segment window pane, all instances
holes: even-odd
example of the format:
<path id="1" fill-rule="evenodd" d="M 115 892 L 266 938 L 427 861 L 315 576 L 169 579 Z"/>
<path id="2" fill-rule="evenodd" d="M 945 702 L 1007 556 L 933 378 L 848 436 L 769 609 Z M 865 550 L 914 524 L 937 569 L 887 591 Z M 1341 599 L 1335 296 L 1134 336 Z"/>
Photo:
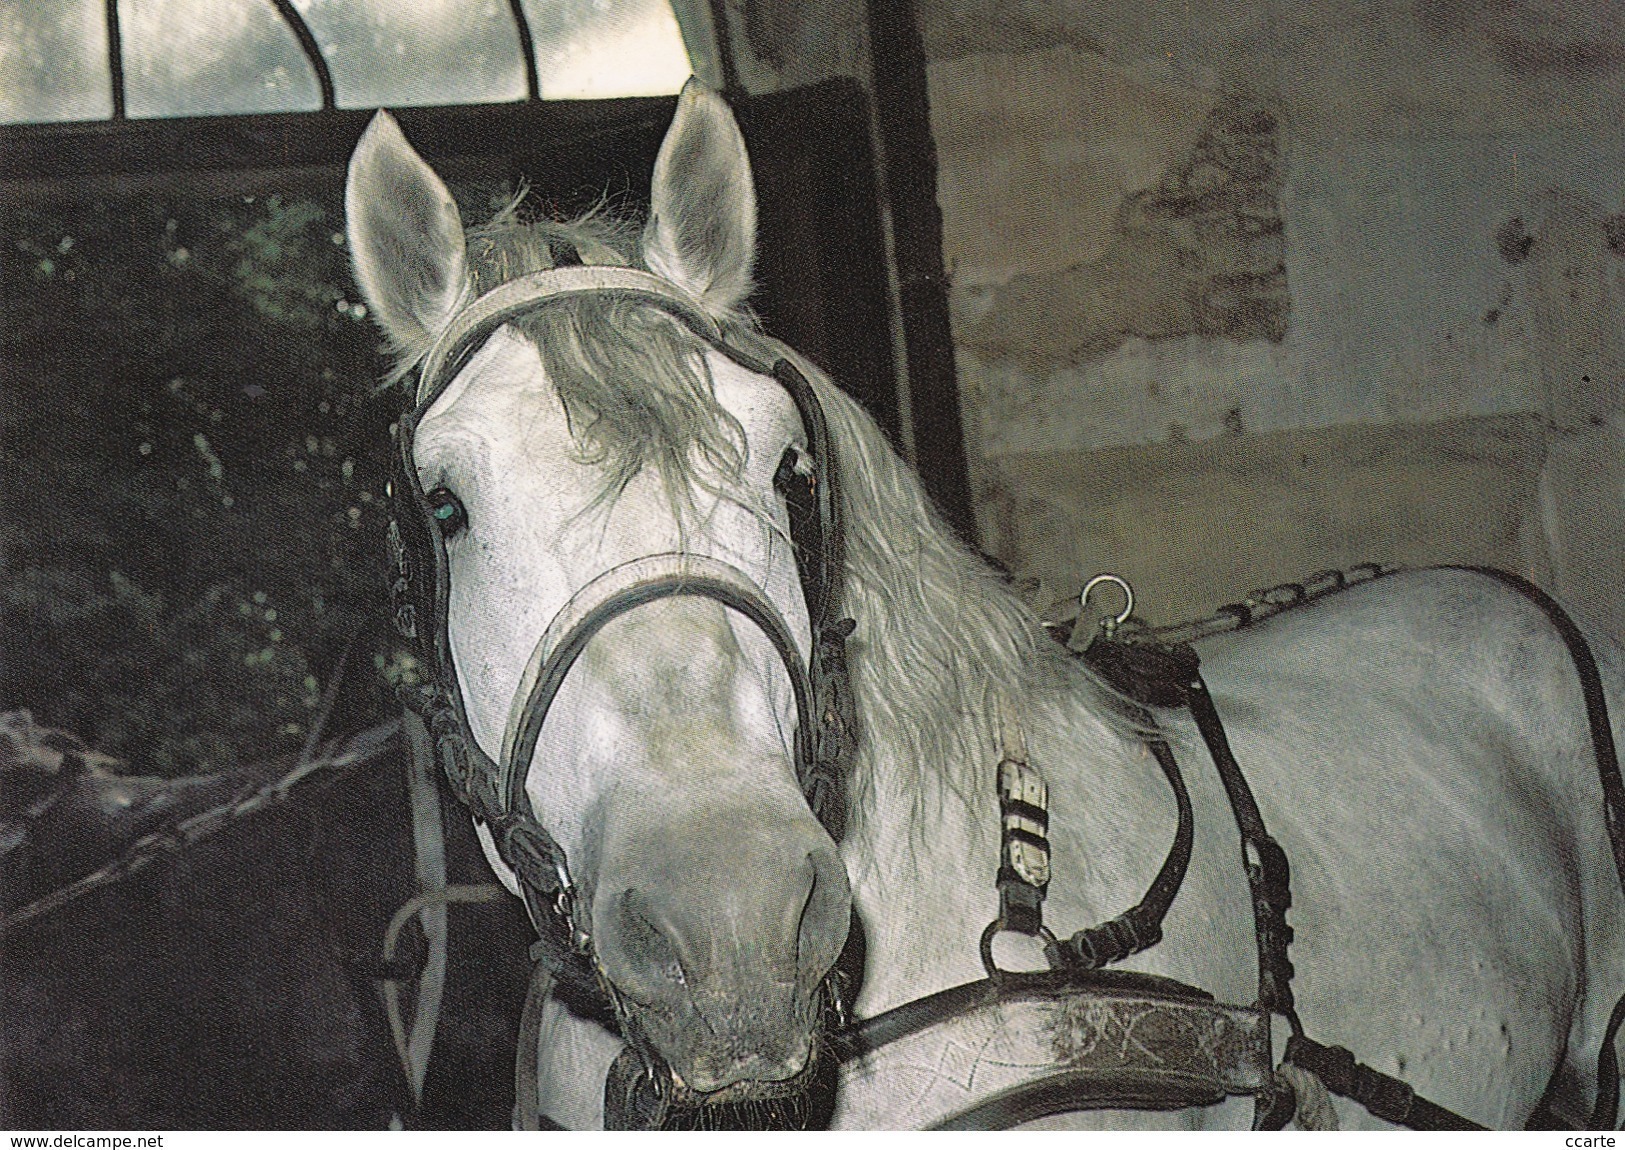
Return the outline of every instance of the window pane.
<path id="1" fill-rule="evenodd" d="M 0 4 L 0 122 L 12 123 L 104 119 L 112 115 L 112 101 L 108 67 L 104 0 L 56 0 L 52 3 Z"/>
<path id="2" fill-rule="evenodd" d="M 295 6 L 310 26 L 333 73 L 337 102 L 341 107 L 364 107 L 497 102 L 524 99 L 526 91 L 519 41 L 507 0 L 294 0 Z"/>
<path id="3" fill-rule="evenodd" d="M 498 102 L 525 98 L 524 68 L 509 0 L 292 0 L 314 33 L 332 75 L 339 106 L 358 107 Z M 269 0 L 118 0 L 128 113 L 132 118 L 312 110 L 321 106 L 319 84 L 294 35 Z M 692 70 L 669 0 L 521 0 L 535 43 L 541 95 L 548 100 L 674 94 Z M 0 123 L 98 119 L 111 115 L 104 0 L 52 0 L 46 3 L 0 2 Z"/>
<path id="4" fill-rule="evenodd" d="M 693 71 L 669 0 L 522 0 L 535 41 L 541 96 L 550 99 L 600 98 L 675 94 Z"/>
<path id="5" fill-rule="evenodd" d="M 133 117 L 151 117 L 310 110 L 320 108 L 320 87 L 292 32 L 280 18 L 270 0 L 121 0 L 119 6 L 124 52 L 128 114 Z"/>

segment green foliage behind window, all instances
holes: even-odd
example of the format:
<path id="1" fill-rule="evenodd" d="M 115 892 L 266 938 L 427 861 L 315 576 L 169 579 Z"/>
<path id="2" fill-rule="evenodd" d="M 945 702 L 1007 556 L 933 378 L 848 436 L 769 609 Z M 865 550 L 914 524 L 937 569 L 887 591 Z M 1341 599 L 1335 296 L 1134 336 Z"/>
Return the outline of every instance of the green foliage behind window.
<path id="1" fill-rule="evenodd" d="M 384 369 L 371 323 L 353 300 L 336 187 L 323 193 L 201 199 L 149 195 L 6 210 L 0 280 L 0 449 L 8 527 L 0 559 L 0 710 L 28 706 L 40 721 L 70 729 L 144 773 L 175 774 L 209 771 L 300 749 L 345 651 L 349 651 L 335 730 L 352 730 L 392 711 L 380 670 L 399 662 L 384 622 L 383 499 L 394 397 L 375 394 Z"/>

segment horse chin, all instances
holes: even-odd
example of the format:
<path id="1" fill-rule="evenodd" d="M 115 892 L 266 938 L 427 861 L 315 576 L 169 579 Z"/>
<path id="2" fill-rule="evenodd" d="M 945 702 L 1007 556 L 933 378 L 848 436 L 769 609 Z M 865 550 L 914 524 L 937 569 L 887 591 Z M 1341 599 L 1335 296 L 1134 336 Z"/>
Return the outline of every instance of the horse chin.
<path id="1" fill-rule="evenodd" d="M 816 1000 L 782 1015 L 778 1025 L 768 1025 L 764 1018 L 747 1028 L 730 1027 L 727 1019 L 687 1011 L 686 1025 L 677 1028 L 665 1011 L 634 1011 L 622 1021 L 624 1030 L 634 1036 L 634 1046 L 649 1052 L 648 1061 L 657 1062 L 673 1097 L 693 1106 L 794 1092 L 812 1063 L 821 1038 Z"/>
<path id="2" fill-rule="evenodd" d="M 752 1027 L 754 1040 L 741 1033 L 719 1044 L 714 1024 L 673 1029 L 668 1013 L 621 999 L 619 1025 L 629 1041 L 611 1069 L 605 1088 L 605 1115 L 608 1128 L 717 1129 L 801 1129 L 816 1118 L 816 1085 L 829 1078 L 834 1066 L 818 1054 L 826 1044 L 826 1029 L 836 1021 L 826 985 L 820 987 L 796 1006 L 780 1028 Z"/>
<path id="3" fill-rule="evenodd" d="M 791 1130 L 808 1128 L 815 1114 L 814 1088 L 825 1076 L 826 1065 L 816 1056 L 816 1044 L 797 1072 L 781 1079 L 742 1079 L 712 1091 L 695 1090 L 658 1055 L 651 1056 L 626 1048 L 612 1068 L 606 1085 L 605 1114 L 608 1128 L 655 1128 L 669 1130 Z"/>
<path id="4" fill-rule="evenodd" d="M 692 1089 L 676 1073 L 672 1074 L 672 1102 L 674 1106 L 708 1108 L 714 1111 L 724 1107 L 796 1097 L 804 1093 L 816 1070 L 816 1058 L 810 1054 L 798 1069 L 788 1077 L 776 1079 L 742 1079 L 710 1091 Z"/>

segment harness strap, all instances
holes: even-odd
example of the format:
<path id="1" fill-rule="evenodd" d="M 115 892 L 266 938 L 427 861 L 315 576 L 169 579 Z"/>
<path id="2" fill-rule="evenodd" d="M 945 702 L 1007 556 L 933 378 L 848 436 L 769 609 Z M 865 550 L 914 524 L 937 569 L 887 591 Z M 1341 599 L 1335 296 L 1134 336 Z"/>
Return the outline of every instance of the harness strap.
<path id="1" fill-rule="evenodd" d="M 1001 842 L 1000 865 L 996 880 L 1000 903 L 997 927 L 1029 935 L 1043 933 L 1042 904 L 1050 877 L 1050 850 L 1047 836 L 1049 824 L 1047 786 L 1039 773 L 1023 758 L 1006 757 L 999 763 L 997 777 L 1001 814 Z"/>
<path id="2" fill-rule="evenodd" d="M 1163 772 L 1175 796 L 1178 816 L 1174 841 L 1162 865 L 1140 902 L 1110 921 L 1078 931 L 1062 943 L 1054 944 L 1048 954 L 1052 965 L 1094 970 L 1112 964 L 1152 947 L 1162 940 L 1162 923 L 1179 892 L 1190 863 L 1194 841 L 1194 818 L 1189 793 L 1171 749 L 1162 737 L 1147 735 L 1143 740 Z"/>
<path id="3" fill-rule="evenodd" d="M 1221 778 L 1241 836 L 1244 865 L 1253 904 L 1259 968 L 1259 1005 L 1286 1018 L 1297 1035 L 1303 1031 L 1295 1010 L 1291 982 L 1295 972 L 1287 953 L 1294 934 L 1285 917 L 1291 903 L 1289 862 L 1284 851 L 1266 829 L 1254 795 L 1230 747 L 1223 725 L 1203 678 L 1196 672 L 1186 687 L 1187 703 Z"/>
<path id="4" fill-rule="evenodd" d="M 992 978 L 1002 974 L 992 956 L 992 940 L 1000 931 L 1011 931 L 1053 942 L 1053 936 L 1043 925 L 1042 908 L 1050 876 L 1048 789 L 1041 772 L 1029 763 L 1025 730 L 1011 701 L 999 695 L 994 702 L 1000 758 L 994 774 L 1000 810 L 1001 843 L 995 884 L 1000 902 L 996 917 L 984 930 L 980 944 L 984 967 Z"/>
<path id="5" fill-rule="evenodd" d="M 1252 791 L 1232 752 L 1219 715 L 1199 670 L 1199 659 L 1187 642 L 1164 643 L 1158 633 L 1133 629 L 1128 640 L 1098 637 L 1083 654 L 1099 674 L 1121 693 L 1150 706 L 1188 706 L 1218 770 L 1240 832 L 1257 925 L 1261 1006 L 1283 1014 L 1293 1029 L 1284 1060 L 1316 1074 L 1329 1090 L 1357 1101 L 1380 1118 L 1418 1130 L 1468 1130 L 1485 1128 L 1417 1094 L 1408 1084 L 1357 1062 L 1349 1050 L 1309 1040 L 1296 1014 L 1290 984 L 1294 971 L 1287 954 L 1293 931 L 1284 916 L 1291 905 L 1289 864 L 1284 852 L 1267 831 Z M 1441 567 L 1486 576 L 1515 591 L 1539 608 L 1564 641 L 1579 679 L 1605 803 L 1605 820 L 1617 873 L 1625 885 L 1625 789 L 1598 665 L 1583 634 L 1565 609 L 1534 583 L 1502 570 L 1476 566 Z M 1618 1118 L 1619 1068 L 1615 1042 L 1625 1020 L 1625 996 L 1620 997 L 1605 1027 L 1598 1056 L 1597 1095 L 1590 1121 L 1592 1129 L 1613 1129 Z M 1365 564 L 1353 582 L 1336 573 L 1332 585 L 1310 596 L 1295 584 L 1287 586 L 1298 593 L 1279 600 L 1266 591 L 1255 596 L 1263 611 L 1244 603 L 1221 609 L 1233 631 L 1351 585 L 1395 573 Z M 1178 628 L 1164 628 L 1171 638 Z"/>
<path id="6" fill-rule="evenodd" d="M 1469 1130 L 1486 1128 L 1417 1094 L 1407 1083 L 1355 1062 L 1353 1054 L 1339 1047 L 1328 1047 L 1308 1039 L 1295 1009 L 1291 980 L 1295 972 L 1288 954 L 1293 932 L 1285 917 L 1291 903 L 1289 862 L 1278 842 L 1268 833 L 1249 783 L 1235 758 L 1211 694 L 1199 672 L 1194 672 L 1185 690 L 1187 704 L 1225 788 L 1242 843 L 1244 865 L 1253 904 L 1258 958 L 1260 1007 L 1285 1017 L 1292 1029 L 1284 1059 L 1317 1074 L 1329 1090 L 1358 1102 L 1379 1117 L 1416 1130 Z"/>
<path id="7" fill-rule="evenodd" d="M 1551 596 L 1527 579 L 1499 569 L 1473 566 L 1446 567 L 1485 576 L 1511 588 L 1539 608 L 1561 637 L 1569 653 L 1579 679 L 1604 798 L 1605 823 L 1618 876 L 1625 887 L 1625 787 L 1598 665 L 1585 636 L 1568 612 Z M 1619 1090 L 1619 1065 L 1614 1043 L 1625 1019 L 1625 995 L 1621 996 L 1613 1009 L 1604 1030 L 1598 1057 L 1597 1095 L 1589 1124 L 1592 1129 L 1614 1130 L 1618 1116 Z"/>
<path id="8" fill-rule="evenodd" d="M 1484 1130 L 1488 1128 L 1418 1095 L 1410 1085 L 1399 1079 L 1382 1073 L 1360 1062 L 1345 1048 L 1320 1044 L 1302 1034 L 1294 1034 L 1287 1042 L 1285 1061 L 1316 1075 L 1328 1090 L 1358 1102 L 1376 1117 L 1415 1130 Z"/>
<path id="9" fill-rule="evenodd" d="M 800 419 L 812 458 L 810 489 L 805 500 L 786 493 L 794 548 L 813 635 L 813 653 L 808 667 L 818 730 L 812 740 L 813 768 L 801 784 L 815 812 L 837 842 L 844 838 L 846 797 L 843 770 L 856 748 L 857 729 L 856 704 L 851 684 L 846 642 L 857 626 L 855 620 L 839 616 L 845 564 L 843 508 L 833 447 L 824 411 L 808 378 L 789 358 L 779 357 L 772 362 L 771 374 L 790 396 Z M 747 367 L 753 366 L 741 350 L 721 343 L 719 349 Z"/>
<path id="10" fill-rule="evenodd" d="M 1288 954 L 1293 932 L 1285 917 L 1291 905 L 1289 861 L 1282 847 L 1268 832 L 1254 794 L 1233 753 L 1220 716 L 1200 671 L 1200 658 L 1188 643 L 1165 644 L 1138 630 L 1129 639 L 1100 636 L 1084 652 L 1085 659 L 1116 689 L 1146 706 L 1187 706 L 1214 762 L 1238 828 L 1255 921 L 1259 977 L 1259 1008 L 1282 1015 L 1292 1028 L 1285 1059 L 1318 1075 L 1329 1090 L 1359 1102 L 1379 1117 L 1416 1129 L 1482 1129 L 1475 1123 L 1416 1094 L 1409 1085 L 1357 1063 L 1350 1052 L 1308 1040 L 1296 1012 L 1291 985 L 1294 970 Z M 1261 1095 L 1254 1125 L 1280 1126 L 1290 1115 L 1285 1090 L 1272 1099 Z M 1075 949 L 1077 936 L 1066 945 Z"/>
<path id="11" fill-rule="evenodd" d="M 1179 892 L 1190 864 L 1194 841 L 1194 817 L 1188 789 L 1169 745 L 1157 732 L 1154 716 L 1135 703 L 1130 714 L 1145 732 L 1143 741 L 1167 780 L 1176 800 L 1177 818 L 1175 838 L 1161 867 L 1140 902 L 1110 921 L 1078 931 L 1064 942 L 1052 943 L 1046 954 L 1055 968 L 1096 969 L 1114 964 L 1157 944 L 1162 938 L 1162 923 Z M 1102 637 L 1085 649 L 1084 660 L 1121 693 L 1138 700 L 1167 699 L 1167 684 L 1175 682 L 1185 663 L 1161 648 L 1133 647 Z"/>
<path id="12" fill-rule="evenodd" d="M 768 373 L 786 390 L 796 408 L 812 459 L 812 505 L 802 524 L 805 546 L 798 546 L 798 565 L 808 568 L 806 594 L 808 612 L 816 633 L 839 624 L 835 618 L 845 562 L 844 552 L 845 536 L 839 484 L 826 417 L 809 380 L 787 357 L 774 360 Z M 724 344 L 718 349 L 751 367 L 738 350 Z"/>
<path id="13" fill-rule="evenodd" d="M 1134 707 L 1134 718 L 1146 732 L 1143 741 L 1165 775 L 1176 800 L 1177 822 L 1174 840 L 1158 872 L 1137 904 L 1113 919 L 1078 931 L 1063 942 L 1042 921 L 1042 906 L 1050 873 L 1050 848 L 1048 838 L 1048 790 L 1040 772 L 1027 762 L 1027 744 L 1019 722 L 1002 701 L 997 709 L 1002 756 L 996 774 L 1001 813 L 1001 849 L 997 885 L 1000 900 L 998 916 L 985 928 L 979 944 L 983 963 L 991 978 L 1003 975 L 992 956 L 992 940 L 999 932 L 1008 930 L 1041 939 L 1049 966 L 1056 971 L 1090 971 L 1107 967 L 1157 944 L 1162 939 L 1162 924 L 1185 879 L 1194 845 L 1194 817 L 1188 790 L 1172 751 L 1156 731 L 1155 719 L 1142 708 Z M 1115 668 L 1125 668 L 1143 651 L 1157 659 L 1161 652 L 1104 644 L 1090 648 Z M 1112 663 L 1108 650 L 1127 656 L 1122 662 Z"/>

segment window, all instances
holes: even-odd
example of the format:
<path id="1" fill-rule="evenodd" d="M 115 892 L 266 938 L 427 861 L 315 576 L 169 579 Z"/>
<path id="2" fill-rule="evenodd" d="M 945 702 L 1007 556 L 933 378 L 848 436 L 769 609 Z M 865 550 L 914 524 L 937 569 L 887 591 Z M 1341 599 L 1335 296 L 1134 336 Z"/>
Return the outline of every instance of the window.
<path id="1" fill-rule="evenodd" d="M 107 31 L 104 0 L 60 0 L 54 4 L 12 5 L 0 6 L 0 122 L 13 123 L 104 119 L 112 115 L 113 104 L 108 72 Z"/>
<path id="2" fill-rule="evenodd" d="M 162 118 L 400 106 L 502 103 L 534 98 L 563 100 L 673 94 L 693 69 L 669 0 L 58 0 L 50 4 L 11 5 L 0 11 L 0 123 L 37 123 L 119 118 Z"/>

